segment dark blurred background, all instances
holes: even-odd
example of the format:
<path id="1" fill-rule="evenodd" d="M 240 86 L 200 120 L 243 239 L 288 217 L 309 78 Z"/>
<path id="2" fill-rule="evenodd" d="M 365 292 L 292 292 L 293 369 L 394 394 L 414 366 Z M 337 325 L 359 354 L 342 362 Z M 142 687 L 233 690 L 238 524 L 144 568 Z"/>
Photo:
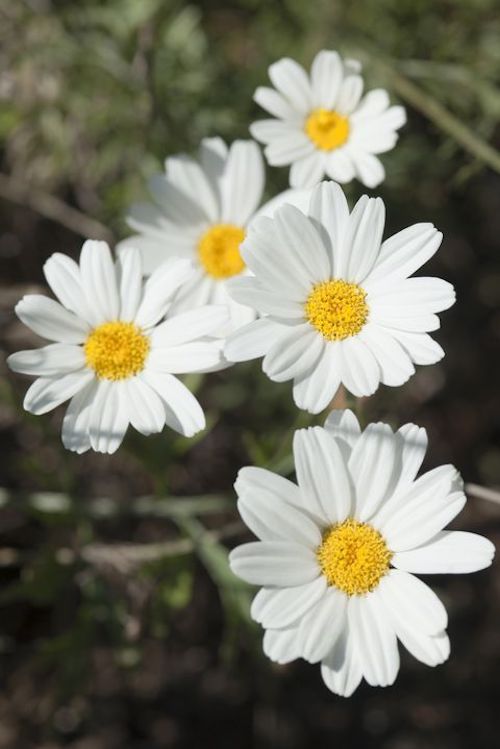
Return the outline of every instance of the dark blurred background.
<path id="1" fill-rule="evenodd" d="M 27 380 L 8 374 L 4 355 L 0 356 L 0 749 L 141 749 L 366 747 L 389 749 L 463 749 L 498 746 L 500 577 L 497 566 L 479 574 L 429 580 L 449 608 L 452 656 L 434 671 L 405 656 L 396 686 L 383 690 L 362 686 L 349 701 L 332 695 L 323 685 L 318 668 L 301 662 L 278 668 L 261 655 L 261 634 L 248 618 L 248 604 L 253 592 L 233 579 L 227 568 L 226 548 L 248 538 L 235 516 L 232 484 L 239 466 L 250 463 L 290 472 L 288 429 L 308 422 L 292 406 L 290 386 L 270 383 L 254 363 L 190 381 L 208 414 L 209 429 L 190 442 L 168 432 L 148 439 L 131 432 L 116 456 L 70 455 L 60 444 L 62 409 L 38 419 L 21 411 Z M 166 0 L 3 0 L 0 6 L 0 353 L 4 354 L 41 343 L 14 318 L 13 305 L 26 292 L 45 291 L 41 265 L 54 250 L 76 255 L 86 235 L 115 241 L 128 233 L 123 217 L 129 202 L 144 198 L 146 177 L 161 169 L 164 156 L 182 150 L 192 151 L 202 136 L 248 137 L 248 124 L 259 114 L 251 98 L 256 85 L 266 85 L 268 64 L 288 54 L 308 66 L 317 50 L 330 47 L 363 60 L 368 88 L 381 85 L 408 108 L 408 123 L 395 150 L 382 157 L 389 177 L 378 191 L 388 204 L 388 234 L 420 220 L 434 222 L 446 235 L 441 251 L 424 272 L 453 281 L 459 301 L 443 318 L 437 337 L 447 352 L 442 364 L 421 369 L 402 389 L 383 388 L 361 406 L 365 420 L 384 418 L 396 426 L 412 420 L 428 428 L 431 446 L 425 467 L 453 461 L 468 482 L 500 488 L 500 414 L 498 350 L 500 345 L 500 156 L 498 152 L 500 108 L 500 7 L 497 0 L 316 0 L 244 0 L 189 3 Z M 500 539 L 500 504 L 473 497 L 455 526 Z M 268 196 L 287 186 L 287 171 L 269 172 Z M 348 189 L 351 202 L 362 192 L 356 184 Z"/>

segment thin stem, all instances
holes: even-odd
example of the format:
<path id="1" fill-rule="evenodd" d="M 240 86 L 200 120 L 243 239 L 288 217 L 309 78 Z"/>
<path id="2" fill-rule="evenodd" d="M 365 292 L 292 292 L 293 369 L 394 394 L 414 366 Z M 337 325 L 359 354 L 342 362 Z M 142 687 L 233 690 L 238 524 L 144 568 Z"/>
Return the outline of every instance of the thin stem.
<path id="1" fill-rule="evenodd" d="M 135 544 L 131 543 L 117 544 L 92 543 L 84 546 L 79 553 L 81 559 L 95 566 L 110 566 L 123 573 L 129 572 L 133 568 L 139 565 L 168 557 L 191 554 L 197 548 L 201 539 L 208 542 L 216 542 L 241 533 L 245 528 L 241 521 L 233 521 L 217 530 L 206 531 L 201 525 L 199 535 L 158 543 Z M 179 521 L 179 526 L 185 529 L 187 521 Z"/>
<path id="2" fill-rule="evenodd" d="M 63 201 L 55 196 L 35 188 L 10 175 L 0 173 L 0 197 L 11 202 L 28 207 L 41 215 L 58 223 L 85 238 L 103 239 L 112 245 L 114 241 L 112 233 L 102 224 L 84 213 L 68 205 Z"/>
<path id="3" fill-rule="evenodd" d="M 485 487 L 472 483 L 467 483 L 465 486 L 465 493 L 476 498 L 481 499 L 495 503 L 500 505 L 500 491 L 491 488 Z"/>

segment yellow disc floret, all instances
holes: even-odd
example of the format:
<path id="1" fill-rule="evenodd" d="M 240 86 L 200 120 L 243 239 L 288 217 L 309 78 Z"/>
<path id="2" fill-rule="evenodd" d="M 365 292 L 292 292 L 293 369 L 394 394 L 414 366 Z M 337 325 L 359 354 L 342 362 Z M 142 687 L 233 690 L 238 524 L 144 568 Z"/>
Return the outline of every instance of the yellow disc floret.
<path id="1" fill-rule="evenodd" d="M 113 321 L 99 325 L 89 335 L 84 345 L 84 350 L 87 366 L 94 370 L 98 378 L 110 380 L 122 380 L 136 375 L 143 370 L 150 347 L 149 337 L 144 334 L 139 327 L 132 323 L 119 321 Z"/>
<path id="2" fill-rule="evenodd" d="M 332 341 L 345 339 L 359 333 L 367 321 L 369 309 L 366 300 L 366 292 L 356 284 L 337 279 L 319 283 L 314 286 L 304 305 L 306 318 L 326 339 Z"/>
<path id="3" fill-rule="evenodd" d="M 350 518 L 341 523 L 333 526 L 327 530 L 323 537 L 323 541 L 317 550 L 317 558 L 323 573 L 329 585 L 334 586 L 350 596 L 364 594 L 373 590 L 378 584 L 383 575 L 388 571 L 392 553 L 388 548 L 381 534 L 369 524 L 360 522 Z"/>
<path id="4" fill-rule="evenodd" d="M 246 267 L 240 253 L 240 246 L 245 237 L 245 233 L 243 229 L 235 225 L 229 224 L 217 224 L 208 229 L 202 236 L 198 244 L 198 254 L 200 262 L 207 274 L 217 279 L 227 278 L 241 273 Z"/>
<path id="5" fill-rule="evenodd" d="M 304 129 L 311 141 L 321 150 L 328 151 L 335 149 L 343 145 L 347 141 L 350 131 L 349 119 L 334 111 L 319 108 L 312 111 L 306 120 Z"/>

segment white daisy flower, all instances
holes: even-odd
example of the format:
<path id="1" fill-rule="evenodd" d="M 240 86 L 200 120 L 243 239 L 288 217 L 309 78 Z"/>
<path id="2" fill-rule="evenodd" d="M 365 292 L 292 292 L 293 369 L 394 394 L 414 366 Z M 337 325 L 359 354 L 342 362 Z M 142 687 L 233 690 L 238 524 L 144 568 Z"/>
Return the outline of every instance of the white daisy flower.
<path id="1" fill-rule="evenodd" d="M 417 659 L 432 667 L 447 660 L 449 653 L 446 610 L 436 594 L 413 574 L 469 573 L 490 566 L 495 550 L 490 541 L 474 533 L 442 530 L 461 510 L 466 502 L 460 477 L 453 465 L 441 466 L 415 478 L 426 452 L 427 438 L 425 430 L 409 423 L 394 433 L 386 423 L 370 424 L 363 433 L 352 411 L 338 411 L 330 413 L 324 428 L 316 427 L 295 432 L 294 457 L 298 485 L 269 471 L 254 467 L 242 468 L 235 485 L 241 517 L 260 541 L 240 545 L 230 553 L 230 567 L 243 580 L 262 587 L 252 603 L 251 616 L 265 628 L 264 651 L 273 660 L 282 664 L 301 657 L 312 663 L 320 662 L 323 679 L 331 691 L 349 697 L 363 678 L 372 686 L 392 685 L 400 668 L 397 640 Z"/>
<path id="2" fill-rule="evenodd" d="M 382 242 L 385 214 L 384 201 L 363 196 L 350 215 L 342 188 L 331 182 L 323 182 L 312 190 L 308 217 L 293 205 L 281 206 L 272 218 L 264 217 L 255 221 L 242 247 L 243 258 L 255 276 L 232 280 L 229 290 L 236 300 L 253 307 L 265 316 L 240 329 L 229 337 L 225 351 L 227 359 L 234 362 L 263 356 L 263 370 L 275 382 L 294 380 L 294 400 L 298 407 L 317 413 L 327 406 L 341 383 L 356 397 L 374 393 L 380 382 L 393 386 L 400 386 L 415 372 L 414 364 L 432 364 L 443 358 L 443 349 L 427 334 L 440 326 L 436 313 L 451 306 L 455 299 L 453 287 L 441 279 L 409 276 L 435 253 L 443 237 L 430 223 L 414 224 Z"/>
<path id="3" fill-rule="evenodd" d="M 185 436 L 191 436 L 205 427 L 204 414 L 197 400 L 174 374 L 213 370 L 222 365 L 221 342 L 210 335 L 227 320 L 227 307 L 208 305 L 173 317 L 169 310 L 174 294 L 195 274 L 190 260 L 177 259 L 166 261 L 143 285 L 140 253 L 131 247 L 123 251 L 115 265 L 106 242 L 86 241 L 82 248 L 79 265 L 66 255 L 55 252 L 44 265 L 45 278 L 59 302 L 42 295 L 27 295 L 15 306 L 18 317 L 37 334 L 53 342 L 43 348 L 15 353 L 6 360 L 13 371 L 38 377 L 25 394 L 24 409 L 39 416 L 71 399 L 63 421 L 62 440 L 66 448 L 81 453 L 91 448 L 99 452 L 114 453 L 121 443 L 129 424 L 145 435 L 161 431 L 165 424 Z"/>
<path id="4" fill-rule="evenodd" d="M 372 90 L 362 98 L 363 82 L 360 63 L 353 60 L 343 60 L 335 51 L 321 51 L 315 56 L 309 76 L 301 66 L 292 59 L 283 58 L 269 67 L 269 76 L 276 89 L 259 87 L 254 94 L 255 101 L 277 119 L 260 120 L 250 125 L 250 133 L 259 141 L 266 144 L 265 154 L 269 163 L 274 166 L 291 165 L 290 183 L 293 187 L 312 186 L 321 180 L 324 175 L 344 184 L 356 177 L 367 187 L 373 188 L 385 179 L 385 169 L 376 155 L 391 150 L 398 140 L 397 130 L 406 122 L 405 109 L 400 106 L 390 106 L 387 92 L 382 89 Z"/>
<path id="5" fill-rule="evenodd" d="M 141 204 L 133 207 L 127 219 L 129 226 L 140 234 L 120 242 L 119 248 L 133 245 L 141 250 L 145 273 L 150 273 L 169 256 L 189 257 L 195 262 L 196 272 L 175 299 L 173 307 L 178 312 L 208 303 L 227 304 L 230 310 L 230 331 L 256 318 L 253 310 L 234 301 L 227 293 L 227 279 L 246 274 L 245 264 L 239 250 L 247 229 L 261 202 L 265 179 L 263 161 L 259 147 L 252 141 L 236 141 L 228 148 L 221 138 L 202 139 L 198 160 L 183 155 L 167 158 L 165 163 L 166 173 L 152 178 L 149 187 L 155 204 Z M 267 205 L 274 207 L 278 204 L 275 198 Z M 259 210 L 259 214 L 267 210 L 265 205 Z"/>

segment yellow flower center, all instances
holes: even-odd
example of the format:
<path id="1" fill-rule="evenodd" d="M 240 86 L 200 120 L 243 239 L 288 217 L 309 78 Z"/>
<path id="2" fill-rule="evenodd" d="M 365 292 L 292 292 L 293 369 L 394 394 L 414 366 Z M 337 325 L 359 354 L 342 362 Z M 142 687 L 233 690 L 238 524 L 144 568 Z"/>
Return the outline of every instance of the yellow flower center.
<path id="1" fill-rule="evenodd" d="M 323 573 L 329 585 L 336 587 L 350 596 L 364 594 L 373 590 L 378 584 L 383 575 L 388 571 L 392 554 L 380 533 L 367 523 L 362 523 L 350 518 L 341 523 L 333 526 L 327 530 L 323 537 L 323 542 L 318 548 L 316 554 Z"/>
<path id="2" fill-rule="evenodd" d="M 84 350 L 87 366 L 94 370 L 98 378 L 110 380 L 122 380 L 136 375 L 143 370 L 150 347 L 150 339 L 135 324 L 121 321 L 115 321 L 102 324 L 97 327 L 89 334 L 84 345 Z"/>
<path id="3" fill-rule="evenodd" d="M 313 143 L 321 150 L 329 151 L 337 148 L 341 146 L 347 141 L 350 131 L 349 119 L 334 111 L 319 108 L 312 111 L 305 123 L 305 132 Z"/>
<path id="4" fill-rule="evenodd" d="M 202 236 L 198 244 L 198 253 L 199 259 L 207 274 L 217 279 L 227 278 L 241 273 L 246 266 L 240 254 L 240 246 L 245 237 L 245 233 L 243 229 L 235 225 L 229 224 L 217 224 L 208 229 Z"/>
<path id="5" fill-rule="evenodd" d="M 316 284 L 307 299 L 304 306 L 306 318 L 328 341 L 341 340 L 358 334 L 365 324 L 368 318 L 369 309 L 366 301 L 366 292 L 356 284 L 337 279 Z"/>

